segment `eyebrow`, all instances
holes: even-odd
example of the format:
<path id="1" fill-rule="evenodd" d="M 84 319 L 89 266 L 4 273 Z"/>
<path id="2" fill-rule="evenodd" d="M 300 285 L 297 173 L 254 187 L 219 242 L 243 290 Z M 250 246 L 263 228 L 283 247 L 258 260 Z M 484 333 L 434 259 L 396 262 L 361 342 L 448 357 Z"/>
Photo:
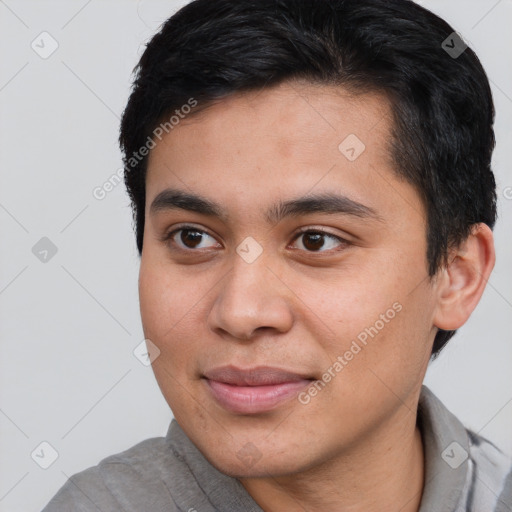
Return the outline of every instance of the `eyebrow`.
<path id="1" fill-rule="evenodd" d="M 362 204 L 346 196 L 332 193 L 321 193 L 279 202 L 271 206 L 265 213 L 265 218 L 268 223 L 277 223 L 285 218 L 316 213 L 335 214 L 340 214 L 381 221 L 382 219 L 373 208 Z M 230 220 L 226 210 L 219 204 L 209 199 L 194 193 L 191 193 L 176 189 L 165 189 L 156 196 L 150 205 L 150 214 L 154 215 L 163 211 L 180 210 L 195 212 L 206 216 L 218 218 L 226 223 Z"/>

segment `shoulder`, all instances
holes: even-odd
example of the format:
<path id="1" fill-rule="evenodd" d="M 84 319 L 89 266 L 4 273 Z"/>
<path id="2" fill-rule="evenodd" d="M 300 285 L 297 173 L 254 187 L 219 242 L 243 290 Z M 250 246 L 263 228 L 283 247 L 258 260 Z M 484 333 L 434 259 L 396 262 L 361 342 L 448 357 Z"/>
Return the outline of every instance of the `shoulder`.
<path id="1" fill-rule="evenodd" d="M 168 479 L 179 470 L 180 463 L 164 437 L 145 440 L 122 452 L 106 457 L 97 465 L 75 474 L 69 478 L 43 510 L 42 512 L 99 512 L 106 512 L 123 510 L 127 512 L 144 510 L 167 511 L 171 512 L 177 509 L 162 478 L 164 473 Z"/>
<path id="2" fill-rule="evenodd" d="M 471 485 L 473 498 L 476 502 L 488 495 L 488 499 L 494 501 L 496 505 L 495 512 L 508 512 L 512 503 L 512 457 L 505 453 L 489 440 L 469 429 L 466 429 L 469 440 L 469 452 L 468 457 L 473 468 Z"/>
<path id="3" fill-rule="evenodd" d="M 478 512 L 511 512 L 510 508 L 498 508 L 510 506 L 512 494 L 512 457 L 499 448 L 489 440 L 466 426 L 451 412 L 445 406 L 429 388 L 423 385 L 418 406 L 418 424 L 421 430 L 424 444 L 427 470 L 422 512 L 429 510 L 450 510 Z"/>

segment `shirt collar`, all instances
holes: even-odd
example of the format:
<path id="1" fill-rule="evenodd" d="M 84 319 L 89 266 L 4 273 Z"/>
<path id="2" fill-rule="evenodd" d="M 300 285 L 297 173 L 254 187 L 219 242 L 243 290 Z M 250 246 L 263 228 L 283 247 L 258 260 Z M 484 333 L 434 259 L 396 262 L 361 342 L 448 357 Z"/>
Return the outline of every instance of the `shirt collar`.
<path id="1" fill-rule="evenodd" d="M 440 512 L 446 510 L 451 511 L 459 507 L 466 498 L 463 492 L 469 473 L 468 468 L 470 447 L 467 432 L 463 425 L 424 384 L 419 399 L 417 424 L 421 431 L 424 450 L 425 470 L 424 489 L 419 512 Z"/>

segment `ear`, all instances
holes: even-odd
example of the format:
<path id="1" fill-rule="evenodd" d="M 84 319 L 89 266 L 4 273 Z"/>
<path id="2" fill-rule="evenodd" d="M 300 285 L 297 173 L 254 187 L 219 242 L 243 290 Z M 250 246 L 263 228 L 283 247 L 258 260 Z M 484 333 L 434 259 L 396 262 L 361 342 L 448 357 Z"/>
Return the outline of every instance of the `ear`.
<path id="1" fill-rule="evenodd" d="M 437 303 L 433 320 L 435 326 L 444 330 L 455 330 L 461 327 L 467 320 L 480 300 L 495 263 L 495 253 L 493 235 L 491 230 L 486 224 L 480 223 L 474 225 L 472 232 L 466 240 L 458 248 L 451 250 L 447 266 L 441 269 L 437 281 Z"/>

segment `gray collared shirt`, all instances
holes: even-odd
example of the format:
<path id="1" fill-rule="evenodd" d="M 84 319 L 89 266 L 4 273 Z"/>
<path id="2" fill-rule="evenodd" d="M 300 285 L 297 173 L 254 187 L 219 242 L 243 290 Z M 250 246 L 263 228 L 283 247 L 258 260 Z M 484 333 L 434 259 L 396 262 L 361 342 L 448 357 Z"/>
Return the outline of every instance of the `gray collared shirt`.
<path id="1" fill-rule="evenodd" d="M 217 512 L 263 512 L 237 479 L 221 473 L 210 464 L 173 419 L 165 437 L 147 439 L 125 451 L 105 458 L 97 465 L 71 476 L 41 512 Z M 451 413 L 427 387 L 423 385 L 418 408 L 418 425 L 421 429 L 425 455 L 425 483 L 419 512 L 512 512 L 512 459 L 487 440 L 468 429 Z"/>

